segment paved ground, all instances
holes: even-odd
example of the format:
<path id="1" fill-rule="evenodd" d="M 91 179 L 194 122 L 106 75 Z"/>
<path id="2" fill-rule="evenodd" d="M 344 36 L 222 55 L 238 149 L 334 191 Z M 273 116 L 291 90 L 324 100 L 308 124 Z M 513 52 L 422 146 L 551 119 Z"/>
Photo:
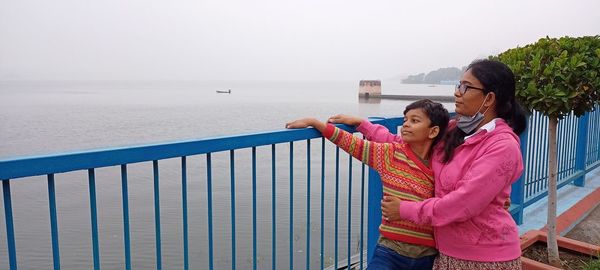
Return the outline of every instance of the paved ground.
<path id="1" fill-rule="evenodd" d="M 591 213 L 570 231 L 565 235 L 565 237 L 596 245 L 600 245 L 600 206 L 597 206 Z"/>
<path id="2" fill-rule="evenodd" d="M 585 187 L 578 187 L 571 185 L 565 186 L 558 190 L 557 217 L 570 208 L 582 199 L 600 187 L 600 167 L 586 174 Z M 546 225 L 547 213 L 547 197 L 546 197 L 524 209 L 524 223 L 518 226 L 521 235 L 530 230 L 538 230 Z M 595 221 L 600 222 L 597 215 Z"/>

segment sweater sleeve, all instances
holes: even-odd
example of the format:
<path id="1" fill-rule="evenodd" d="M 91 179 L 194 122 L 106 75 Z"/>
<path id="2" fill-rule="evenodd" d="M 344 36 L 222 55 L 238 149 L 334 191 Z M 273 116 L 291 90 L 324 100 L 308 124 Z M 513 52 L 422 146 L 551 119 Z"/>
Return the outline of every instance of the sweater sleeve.
<path id="1" fill-rule="evenodd" d="M 393 156 L 394 147 L 393 143 L 380 143 L 372 142 L 368 140 L 364 140 L 354 136 L 350 133 L 338 128 L 331 124 L 328 124 L 322 134 L 326 138 L 357 159 L 378 171 L 382 170 L 385 159 L 390 160 L 390 157 Z"/>
<path id="2" fill-rule="evenodd" d="M 364 134 L 366 139 L 375 142 L 383 142 L 381 143 L 390 142 L 396 142 L 401 143 L 402 139 L 400 135 L 396 135 L 391 133 L 388 129 L 381 125 L 374 124 L 367 120 L 363 120 L 360 125 L 355 129 L 363 134 Z"/>
<path id="3" fill-rule="evenodd" d="M 486 149 L 484 154 L 475 159 L 464 175 L 462 179 L 457 182 L 454 190 L 439 198 L 435 197 L 419 202 L 402 201 L 399 211 L 401 219 L 409 220 L 419 224 L 425 224 L 435 226 L 444 226 L 454 222 L 463 222 L 479 214 L 509 185 L 518 178 L 523 170 L 523 165 L 518 143 L 508 140 L 500 140 L 491 145 Z"/>

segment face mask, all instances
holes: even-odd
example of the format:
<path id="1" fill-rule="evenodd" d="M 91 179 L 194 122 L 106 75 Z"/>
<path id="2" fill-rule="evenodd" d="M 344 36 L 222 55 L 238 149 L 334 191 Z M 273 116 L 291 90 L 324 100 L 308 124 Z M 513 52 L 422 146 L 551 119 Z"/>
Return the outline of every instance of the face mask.
<path id="1" fill-rule="evenodd" d="M 460 116 L 457 122 L 457 127 L 467 134 L 469 134 L 482 122 L 484 118 L 484 114 L 486 113 L 489 108 L 489 106 L 482 114 L 479 110 L 483 107 L 483 105 L 487 99 L 487 94 L 477 113 L 471 117 L 467 116 L 460 115 Z"/>

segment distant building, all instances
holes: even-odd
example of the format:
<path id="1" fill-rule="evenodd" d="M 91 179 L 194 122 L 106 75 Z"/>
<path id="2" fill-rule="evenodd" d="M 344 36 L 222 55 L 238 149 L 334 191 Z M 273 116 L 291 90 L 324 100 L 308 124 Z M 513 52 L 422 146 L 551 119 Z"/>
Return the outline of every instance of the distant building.
<path id="1" fill-rule="evenodd" d="M 359 84 L 359 97 L 382 96 L 381 95 L 381 81 L 379 80 L 361 80 Z"/>

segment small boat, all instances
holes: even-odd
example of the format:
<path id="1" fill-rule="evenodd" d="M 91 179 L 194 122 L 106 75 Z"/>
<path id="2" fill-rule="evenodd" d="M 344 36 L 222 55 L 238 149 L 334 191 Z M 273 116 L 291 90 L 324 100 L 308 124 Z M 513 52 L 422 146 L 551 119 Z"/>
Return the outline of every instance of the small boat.
<path id="1" fill-rule="evenodd" d="M 217 93 L 226 93 L 230 94 L 231 93 L 231 89 L 226 90 L 228 91 L 222 90 L 216 90 Z"/>

